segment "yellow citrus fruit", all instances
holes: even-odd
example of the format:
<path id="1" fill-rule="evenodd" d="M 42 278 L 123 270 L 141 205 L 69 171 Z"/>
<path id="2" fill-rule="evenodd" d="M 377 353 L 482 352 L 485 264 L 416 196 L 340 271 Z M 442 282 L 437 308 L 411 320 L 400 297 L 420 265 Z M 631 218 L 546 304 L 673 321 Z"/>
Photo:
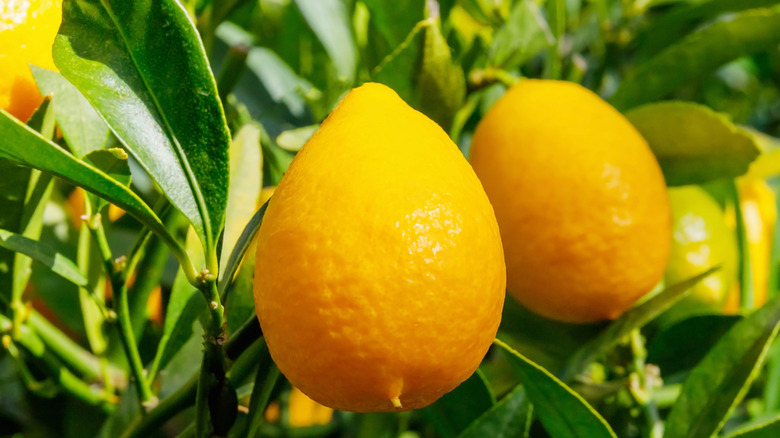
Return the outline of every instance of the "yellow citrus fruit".
<path id="1" fill-rule="evenodd" d="M 673 240 L 669 262 L 665 274 L 665 280 L 668 286 L 692 277 L 714 266 L 720 266 L 720 270 L 705 278 L 696 285 L 688 296 L 670 310 L 671 314 L 680 317 L 684 314 L 722 309 L 737 274 L 737 245 L 734 230 L 728 227 L 723 209 L 706 191 L 696 185 L 668 189 L 673 216 Z"/>
<path id="2" fill-rule="evenodd" d="M 34 81 L 28 63 L 56 71 L 52 58 L 52 45 L 61 23 L 61 0 L 2 0 L 0 4 L 0 108 L 7 111 L 18 119 L 26 121 L 41 102 L 42 97 Z"/>
<path id="3" fill-rule="evenodd" d="M 747 240 L 747 248 L 750 261 L 753 290 L 753 308 L 761 307 L 768 300 L 769 280 L 769 274 L 771 266 L 771 256 L 775 224 L 777 220 L 777 215 L 775 193 L 763 179 L 757 178 L 744 177 L 737 180 L 737 185 Z M 735 285 L 727 301 L 725 308 L 726 313 L 737 313 L 740 306 L 740 291 L 738 285 Z M 732 207 L 731 216 L 734 214 Z"/>
<path id="4" fill-rule="evenodd" d="M 645 140 L 623 116 L 593 93 L 578 84 L 547 80 L 523 80 L 508 90 L 485 115 L 474 133 L 470 160 L 494 207 L 501 232 L 506 259 L 508 292 L 523 305 L 542 316 L 562 321 L 579 323 L 617 318 L 662 278 L 670 248 L 670 212 L 663 175 Z"/>
<path id="5" fill-rule="evenodd" d="M 258 234 L 254 291 L 256 310 L 272 358 L 289 381 L 312 399 L 330 408 L 362 412 L 406 410 L 426 406 L 461 383 L 475 371 L 495 336 L 499 324 L 505 293 L 505 270 L 498 226 L 490 203 L 472 169 L 451 140 L 434 122 L 405 104 L 390 88 L 370 82 L 348 93 L 295 158 L 272 197 Z"/>

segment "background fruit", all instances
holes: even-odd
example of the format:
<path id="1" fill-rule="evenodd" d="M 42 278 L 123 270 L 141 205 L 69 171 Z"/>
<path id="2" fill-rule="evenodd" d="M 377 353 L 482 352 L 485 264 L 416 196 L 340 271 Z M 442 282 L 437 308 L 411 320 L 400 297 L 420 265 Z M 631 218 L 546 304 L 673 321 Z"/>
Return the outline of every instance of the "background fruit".
<path id="1" fill-rule="evenodd" d="M 718 203 L 703 188 L 696 186 L 686 186 L 668 189 L 673 218 L 673 240 L 669 263 L 665 275 L 666 284 L 670 285 L 688 279 L 716 265 L 720 265 L 721 269 L 698 283 L 687 297 L 671 309 L 671 315 L 677 317 L 696 312 L 720 310 L 736 278 L 738 249 L 734 230 L 727 226 L 725 213 Z"/>
<path id="2" fill-rule="evenodd" d="M 569 322 L 588 322 L 617 317 L 660 280 L 669 254 L 670 214 L 663 176 L 655 159 L 644 140 L 626 119 L 592 92 L 577 84 L 559 81 L 523 80 L 509 90 L 487 113 L 476 129 L 471 150 L 471 162 L 493 204 L 502 235 L 506 258 L 508 291 L 526 307 L 546 317 Z"/>
<path id="3" fill-rule="evenodd" d="M 5 0 L 0 3 L 0 109 L 6 110 L 20 120 L 26 121 L 35 109 L 42 102 L 42 97 L 33 79 L 28 63 L 50 69 L 56 70 L 51 55 L 52 45 L 60 24 L 62 12 L 60 0 Z"/>
<path id="4" fill-rule="evenodd" d="M 470 166 L 444 132 L 429 119 L 408 107 L 390 88 L 376 84 L 366 84 L 347 95 L 297 156 L 272 198 L 258 235 L 257 264 L 255 279 L 256 310 L 273 359 L 291 383 L 317 402 L 333 408 L 357 411 L 407 410 L 426 406 L 467 378 L 476 369 L 496 334 L 504 298 L 505 272 L 499 234 L 491 206 Z"/>

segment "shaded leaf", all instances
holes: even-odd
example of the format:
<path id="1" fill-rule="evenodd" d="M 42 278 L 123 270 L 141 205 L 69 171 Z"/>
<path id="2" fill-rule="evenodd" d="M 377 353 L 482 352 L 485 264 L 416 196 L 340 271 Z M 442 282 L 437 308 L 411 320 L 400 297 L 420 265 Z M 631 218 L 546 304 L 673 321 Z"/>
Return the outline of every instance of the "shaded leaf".
<path id="1" fill-rule="evenodd" d="M 780 32 L 775 31 L 780 25 L 780 8 L 751 10 L 730 16 L 698 31 L 693 32 L 679 42 L 669 47 L 636 68 L 633 74 L 623 81 L 609 101 L 622 112 L 641 104 L 662 98 L 698 76 L 711 72 L 721 65 L 734 59 L 768 49 L 780 42 Z"/>
<path id="2" fill-rule="evenodd" d="M 662 102 L 642 106 L 625 114 L 647 141 L 656 156 L 663 171 L 667 185 L 671 186 L 702 183 L 718 179 L 735 177 L 744 174 L 753 160 L 758 156 L 759 152 L 756 142 L 750 134 L 732 123 L 723 115 L 715 112 L 705 106 L 688 102 Z"/>
<path id="3" fill-rule="evenodd" d="M 25 237 L 19 234 L 0 229 L 0 246 L 12 251 L 21 253 L 46 266 L 54 272 L 69 281 L 79 286 L 87 286 L 87 280 L 76 265 L 65 256 L 46 245 L 34 240 Z"/>
<path id="4" fill-rule="evenodd" d="M 742 318 L 741 316 L 716 314 L 704 314 L 689 317 L 666 328 L 653 338 L 647 347 L 647 362 L 658 365 L 666 376 L 694 367 L 729 329 Z"/>
<path id="5" fill-rule="evenodd" d="M 405 0 L 389 2 L 384 0 L 363 0 L 370 13 L 370 17 L 371 23 L 388 44 L 390 48 L 394 48 L 401 44 L 406 37 L 416 24 L 424 18 L 425 0 Z"/>
<path id="6" fill-rule="evenodd" d="M 598 438 L 602 437 L 616 438 L 615 434 L 605 420 L 579 395 L 543 368 L 532 362 L 501 341 L 496 339 L 494 343 L 506 352 L 517 372 L 538 417 L 549 434 L 557 438 L 577 438 L 581 437 Z"/>
<path id="7" fill-rule="evenodd" d="M 727 435 L 727 438 L 775 438 L 780 436 L 780 417 L 776 417 L 776 418 L 768 422 L 755 426 L 751 426 L 740 429 L 731 434 Z"/>
<path id="8" fill-rule="evenodd" d="M 306 101 L 303 96 L 316 92 L 312 84 L 297 75 L 293 69 L 288 65 L 274 51 L 261 47 L 252 47 L 249 51 L 246 61 L 247 68 L 257 77 L 274 101 L 285 105 L 294 117 L 304 117 L 308 111 Z M 229 45 L 244 44 L 250 45 L 254 43 L 252 35 L 232 23 L 226 22 L 217 27 L 217 37 Z"/>
<path id="9" fill-rule="evenodd" d="M 570 359 L 562 374 L 562 380 L 567 381 L 583 370 L 600 355 L 606 353 L 634 330 L 642 327 L 669 308 L 688 294 L 693 286 L 717 270 L 719 268 L 713 268 L 689 279 L 668 287 L 651 298 L 631 308 L 611 324 L 599 335 L 587 344 L 581 347 Z"/>
<path id="10" fill-rule="evenodd" d="M 351 84 L 354 80 L 357 67 L 357 50 L 352 31 L 349 8 L 345 0 L 321 0 L 317 1 L 295 0 L 297 6 L 307 22 L 324 47 L 330 57 L 339 76 L 339 80 Z"/>
<path id="11" fill-rule="evenodd" d="M 109 129 L 105 123 L 79 91 L 59 73 L 31 65 L 31 69 L 42 94 L 52 96 L 52 104 L 55 119 L 61 130 L 62 134 L 71 150 L 76 156 L 81 157 L 95 150 L 103 149 L 109 134 Z"/>
<path id="12" fill-rule="evenodd" d="M 208 253 L 213 251 L 222 226 L 227 198 L 229 136 L 213 76 L 196 30 L 182 6 L 174 0 L 164 0 L 152 2 L 129 2 L 85 0 L 73 0 L 63 4 L 63 22 L 54 44 L 53 54 L 56 65 L 65 77 L 80 90 L 107 122 L 112 130 L 159 185 L 167 197 L 192 222 Z"/>
<path id="13" fill-rule="evenodd" d="M 719 431 L 734 408 L 744 396 L 751 382 L 756 375 L 780 326 L 780 299 L 774 299 L 752 314 L 734 325 L 691 372 L 684 384 L 680 396 L 670 411 L 666 426 L 665 438 L 687 437 L 691 438 L 712 436 Z"/>
<path id="14" fill-rule="evenodd" d="M 511 392 L 472 422 L 458 437 L 463 438 L 480 438 L 484 437 L 505 438 L 516 438 L 527 437 L 531 422 L 532 407 L 528 400 L 525 388 L 518 384 Z"/>
<path id="15" fill-rule="evenodd" d="M 424 409 L 423 413 L 433 424 L 439 434 L 444 437 L 456 437 L 487 411 L 496 403 L 495 398 L 483 373 L 479 369 L 452 391 L 446 394 L 430 406 Z M 482 435 L 486 437 L 495 435 Z M 495 425 L 495 421 L 490 423 Z"/>
<path id="16" fill-rule="evenodd" d="M 180 267 L 174 280 L 164 319 L 163 333 L 158 344 L 156 353 L 149 372 L 150 379 L 154 379 L 159 371 L 165 368 L 171 360 L 187 343 L 195 334 L 193 325 L 202 313 L 206 311 L 207 307 L 203 296 L 193 285 L 188 282 L 184 273 Z M 192 251 L 197 244 L 198 240 L 194 229 L 190 227 L 186 241 L 187 252 L 198 254 Z M 197 265 L 204 261 L 194 258 L 193 262 Z"/>
<path id="17" fill-rule="evenodd" d="M 129 187 L 131 180 L 131 174 L 128 162 L 128 155 L 122 148 L 111 148 L 92 151 L 84 157 L 84 161 L 91 164 L 96 168 L 99 169 L 115 180 Z"/>
<path id="18" fill-rule="evenodd" d="M 510 70 L 522 64 L 546 48 L 551 47 L 555 42 L 555 38 L 541 11 L 534 1 L 522 0 L 515 3 L 510 13 L 509 17 L 500 30 L 496 33 L 488 53 L 488 66 L 500 67 L 506 70 Z"/>

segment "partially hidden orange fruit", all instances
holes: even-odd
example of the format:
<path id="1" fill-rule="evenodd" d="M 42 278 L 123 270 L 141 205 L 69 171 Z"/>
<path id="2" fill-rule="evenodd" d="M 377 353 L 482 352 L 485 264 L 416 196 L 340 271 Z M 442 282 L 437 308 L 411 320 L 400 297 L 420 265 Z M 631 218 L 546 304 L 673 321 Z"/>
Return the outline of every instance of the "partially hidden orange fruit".
<path id="1" fill-rule="evenodd" d="M 331 408 L 361 412 L 406 410 L 425 407 L 473 374 L 494 339 L 499 324 L 505 293 L 505 270 L 498 226 L 490 203 L 472 169 L 442 129 L 425 116 L 406 105 L 393 90 L 371 82 L 349 92 L 295 158 L 275 192 L 258 233 L 254 289 L 256 310 L 272 358 L 291 383 L 312 399 Z"/>
<path id="2" fill-rule="evenodd" d="M 60 25 L 62 13 L 61 0 L 3 0 L 0 4 L 0 108 L 25 122 L 42 101 L 42 97 L 36 85 L 28 64 L 32 64 L 52 70 L 56 70 L 52 57 L 52 46 Z"/>
<path id="3" fill-rule="evenodd" d="M 494 207 L 501 232 L 506 259 L 508 292 L 527 308 L 545 317 L 568 322 L 582 323 L 616 318 L 661 280 L 670 250 L 670 211 L 663 174 L 647 143 L 626 118 L 592 92 L 575 83 L 546 80 L 523 80 L 508 90 L 485 115 L 476 129 L 472 142 L 470 160 Z"/>

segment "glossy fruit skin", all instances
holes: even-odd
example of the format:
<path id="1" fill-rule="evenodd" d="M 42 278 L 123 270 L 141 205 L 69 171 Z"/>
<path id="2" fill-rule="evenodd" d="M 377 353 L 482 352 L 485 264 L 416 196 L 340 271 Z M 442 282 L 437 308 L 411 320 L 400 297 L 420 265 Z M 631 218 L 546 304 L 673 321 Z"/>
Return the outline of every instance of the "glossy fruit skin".
<path id="1" fill-rule="evenodd" d="M 501 232 L 506 259 L 508 292 L 527 308 L 545 317 L 566 322 L 583 323 L 616 318 L 661 280 L 668 257 L 670 244 L 670 212 L 663 175 L 645 140 L 623 116 L 589 90 L 570 82 L 531 79 L 519 82 L 491 107 L 477 127 L 472 143 L 470 160 L 494 207 Z"/>
<path id="2" fill-rule="evenodd" d="M 60 0 L 4 0 L 0 5 L 0 109 L 7 111 L 18 119 L 26 121 L 42 101 L 42 97 L 36 85 L 28 63 L 56 71 L 51 52 L 53 43 L 61 22 L 62 11 Z"/>
<path id="3" fill-rule="evenodd" d="M 505 270 L 499 232 L 494 213 L 478 179 L 460 152 L 439 126 L 404 103 L 390 88 L 371 82 L 349 92 L 296 157 L 273 195 L 259 231 L 254 289 L 256 310 L 272 358 L 289 381 L 312 399 L 330 408 L 360 412 L 409 410 L 428 405 L 469 377 L 476 369 L 494 339 L 500 321 L 505 292 Z"/>
<path id="4" fill-rule="evenodd" d="M 673 240 L 670 258 L 665 275 L 666 284 L 671 285 L 690 278 L 714 266 L 721 266 L 720 270 L 705 278 L 695 286 L 689 295 L 671 309 L 670 313 L 680 317 L 686 314 L 721 310 L 736 278 L 738 249 L 734 230 L 728 227 L 723 209 L 705 190 L 697 186 L 682 186 L 668 189 L 673 216 Z"/>

